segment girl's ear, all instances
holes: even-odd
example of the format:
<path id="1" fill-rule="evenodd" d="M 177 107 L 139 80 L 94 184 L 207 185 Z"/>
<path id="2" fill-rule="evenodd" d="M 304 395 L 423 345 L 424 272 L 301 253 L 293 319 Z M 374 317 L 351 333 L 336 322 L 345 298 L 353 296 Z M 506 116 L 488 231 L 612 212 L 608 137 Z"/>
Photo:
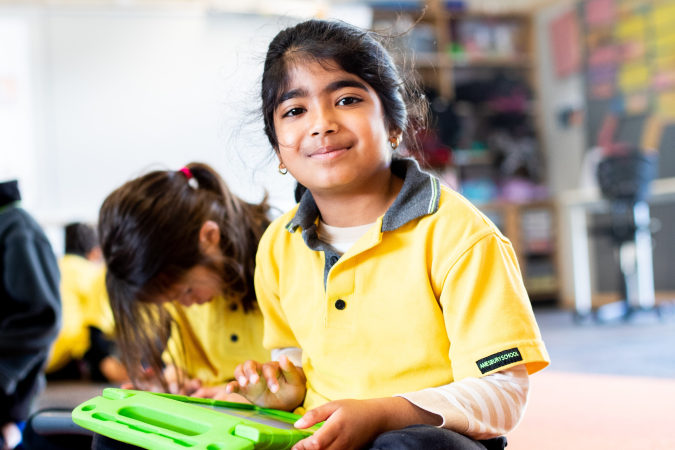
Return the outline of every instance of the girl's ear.
<path id="1" fill-rule="evenodd" d="M 402 134 L 399 130 L 395 132 L 391 133 L 389 138 L 389 142 L 392 148 L 392 149 L 396 149 L 400 144 L 402 139 Z"/>
<path id="2" fill-rule="evenodd" d="M 219 246 L 221 237 L 220 228 L 216 222 L 209 220 L 202 225 L 199 235 L 199 243 L 201 251 L 205 254 L 211 256 L 219 256 L 221 251 Z"/>
<path id="3" fill-rule="evenodd" d="M 393 143 L 400 144 L 402 137 L 403 132 L 397 128 L 396 128 L 389 130 L 389 141 Z"/>

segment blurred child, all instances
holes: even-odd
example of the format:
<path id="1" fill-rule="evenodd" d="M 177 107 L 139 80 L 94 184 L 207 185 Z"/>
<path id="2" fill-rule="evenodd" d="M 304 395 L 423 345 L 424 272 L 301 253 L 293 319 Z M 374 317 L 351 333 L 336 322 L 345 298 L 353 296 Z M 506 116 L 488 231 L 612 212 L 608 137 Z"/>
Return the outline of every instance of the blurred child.
<path id="1" fill-rule="evenodd" d="M 46 371 L 50 379 L 69 379 L 90 378 L 94 381 L 106 381 L 117 383 L 128 381 L 125 369 L 114 355 L 115 347 L 112 339 L 113 323 L 105 287 L 105 269 L 102 263 L 101 250 L 95 230 L 89 225 L 82 223 L 71 223 L 65 227 L 65 254 L 59 263 L 61 274 L 61 284 L 60 288 L 63 312 L 63 324 L 56 341 L 52 348 Z"/>
<path id="2" fill-rule="evenodd" d="M 227 394 L 221 385 L 232 378 L 233 371 L 242 358 L 269 358 L 269 352 L 262 347 L 262 316 L 257 304 L 253 285 L 254 257 L 261 236 L 268 224 L 266 203 L 248 204 L 232 194 L 218 174 L 206 164 L 193 163 L 178 171 L 154 171 L 128 182 L 109 195 L 100 210 L 99 229 L 103 254 L 107 267 L 107 283 L 121 358 L 135 387 L 242 401 L 243 397 Z"/>
<path id="3" fill-rule="evenodd" d="M 40 388 L 43 368 L 51 344 L 58 332 L 61 310 L 59 296 L 59 270 L 50 244 L 42 230 L 32 217 L 19 207 L 20 197 L 17 181 L 0 183 L 0 430 L 0 449 L 14 448 L 20 440 L 20 433 L 15 423 L 27 420 L 32 399 Z"/>
<path id="4" fill-rule="evenodd" d="M 288 172 L 307 189 L 298 206 L 272 223 L 261 240 L 256 267 L 256 294 L 265 318 L 265 347 L 273 351 L 273 362 L 248 361 L 237 368 L 228 392 L 240 392 L 256 405 L 288 410 L 308 411 L 295 425 L 301 429 L 326 421 L 316 433 L 292 447 L 297 450 L 340 449 L 504 449 L 506 442 L 502 435 L 515 428 L 523 414 L 529 386 L 528 375 L 547 367 L 549 360 L 532 312 L 512 245 L 484 215 L 456 192 L 442 187 L 437 179 L 421 171 L 415 161 L 394 156 L 403 139 L 409 151 L 415 151 L 415 135 L 423 123 L 424 99 L 410 86 L 411 78 L 401 76 L 376 35 L 341 22 L 312 20 L 281 31 L 269 45 L 262 80 L 262 110 L 266 134 L 280 162 L 279 172 Z"/>

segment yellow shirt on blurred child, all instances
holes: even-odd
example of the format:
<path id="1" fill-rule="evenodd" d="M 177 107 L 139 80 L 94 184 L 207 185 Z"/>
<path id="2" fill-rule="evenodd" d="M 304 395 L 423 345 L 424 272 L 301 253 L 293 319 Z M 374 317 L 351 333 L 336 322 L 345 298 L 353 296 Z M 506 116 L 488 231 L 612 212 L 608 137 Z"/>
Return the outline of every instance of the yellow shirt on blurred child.
<path id="1" fill-rule="evenodd" d="M 48 373 L 56 371 L 64 367 L 69 361 L 81 359 L 90 347 L 90 337 L 89 326 L 100 328 L 106 335 L 111 335 L 114 325 L 105 286 L 105 268 L 80 256 L 72 254 L 66 254 L 59 263 L 61 278 L 60 290 L 62 309 L 62 326 L 58 336 L 52 347 L 46 371 Z"/>
<path id="2" fill-rule="evenodd" d="M 186 307 L 176 301 L 165 305 L 175 320 L 168 346 L 163 358 L 166 364 L 174 363 L 171 357 L 175 358 L 176 365 L 186 372 L 187 377 L 200 379 L 205 386 L 213 386 L 232 380 L 236 366 L 249 359 L 260 361 L 270 361 L 270 352 L 263 347 L 263 318 L 257 304 L 251 312 L 244 313 L 242 306 L 234 300 L 218 297 L 208 303 Z"/>

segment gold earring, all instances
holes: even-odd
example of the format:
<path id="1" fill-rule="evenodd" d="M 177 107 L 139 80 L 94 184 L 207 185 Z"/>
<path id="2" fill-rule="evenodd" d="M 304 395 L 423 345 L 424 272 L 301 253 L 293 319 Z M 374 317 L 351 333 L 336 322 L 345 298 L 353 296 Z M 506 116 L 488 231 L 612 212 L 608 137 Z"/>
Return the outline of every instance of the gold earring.
<path id="1" fill-rule="evenodd" d="M 399 138 L 396 138 L 394 142 L 389 141 L 391 142 L 390 143 L 392 150 L 396 150 L 399 145 Z"/>
<path id="2" fill-rule="evenodd" d="M 285 175 L 289 172 L 288 171 L 285 167 L 283 163 L 280 163 L 278 168 L 278 172 L 283 175 Z M 282 171 L 282 169 L 285 169 L 285 171 Z"/>

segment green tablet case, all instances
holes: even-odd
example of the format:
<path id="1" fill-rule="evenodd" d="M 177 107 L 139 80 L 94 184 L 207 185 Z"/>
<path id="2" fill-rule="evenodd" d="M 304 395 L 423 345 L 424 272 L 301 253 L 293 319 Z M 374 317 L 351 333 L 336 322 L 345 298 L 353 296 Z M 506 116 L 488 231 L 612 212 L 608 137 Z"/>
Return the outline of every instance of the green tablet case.
<path id="1" fill-rule="evenodd" d="M 82 427 L 111 438 L 150 450 L 282 450 L 289 449 L 297 442 L 310 435 L 319 428 L 320 424 L 305 430 L 297 430 L 292 424 L 301 416 L 287 412 L 261 408 L 254 405 L 166 394 L 109 388 L 104 390 L 102 396 L 94 398 L 76 407 L 72 412 L 73 421 Z"/>

